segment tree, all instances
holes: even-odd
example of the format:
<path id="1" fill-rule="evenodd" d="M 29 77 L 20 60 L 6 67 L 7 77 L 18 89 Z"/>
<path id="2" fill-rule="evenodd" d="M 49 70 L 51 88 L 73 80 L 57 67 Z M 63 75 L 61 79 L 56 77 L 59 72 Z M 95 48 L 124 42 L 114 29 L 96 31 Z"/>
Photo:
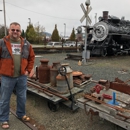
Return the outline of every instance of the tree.
<path id="1" fill-rule="evenodd" d="M 59 33 L 57 29 L 57 25 L 55 23 L 55 29 L 53 31 L 51 38 L 52 41 L 59 41 L 60 35 L 59 37 Z"/>
<path id="2" fill-rule="evenodd" d="M 28 27 L 27 25 L 26 34 L 26 39 L 31 43 L 35 43 L 37 35 L 34 28 L 32 24 L 31 23 Z"/>
<path id="3" fill-rule="evenodd" d="M 25 35 L 24 30 L 22 30 L 21 35 L 24 39 L 25 37 Z"/>
<path id="4" fill-rule="evenodd" d="M 5 29 L 4 25 L 0 25 L 0 38 L 3 38 L 5 35 Z M 7 33 L 8 36 L 8 31 L 6 27 Z"/>
<path id="5" fill-rule="evenodd" d="M 73 41 L 75 41 L 75 36 L 76 38 L 74 27 L 70 36 L 70 40 Z"/>
<path id="6" fill-rule="evenodd" d="M 37 35 L 36 38 L 36 42 L 38 43 L 42 43 L 45 37 L 45 34 L 42 33 L 46 30 L 45 29 L 43 26 L 39 25 L 39 22 L 37 22 L 37 25 L 36 23 L 34 28 Z"/>

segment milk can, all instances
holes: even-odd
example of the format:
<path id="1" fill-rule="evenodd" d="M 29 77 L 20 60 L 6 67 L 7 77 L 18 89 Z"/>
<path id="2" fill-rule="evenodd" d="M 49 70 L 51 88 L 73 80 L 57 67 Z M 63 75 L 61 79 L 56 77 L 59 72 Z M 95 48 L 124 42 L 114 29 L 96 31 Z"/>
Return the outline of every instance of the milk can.
<path id="1" fill-rule="evenodd" d="M 56 77 L 58 74 L 58 70 L 61 65 L 60 66 L 60 62 L 53 62 L 52 68 L 50 70 L 50 83 L 52 87 L 56 87 Z"/>
<path id="2" fill-rule="evenodd" d="M 49 60 L 47 59 L 43 59 L 39 61 L 42 63 L 41 64 L 38 68 L 38 74 L 40 84 L 41 83 L 45 83 L 43 84 L 48 83 L 50 82 L 50 67 L 48 65 Z"/>
<path id="3" fill-rule="evenodd" d="M 63 76 L 60 74 L 59 73 L 56 77 L 56 84 L 57 88 L 56 88 L 59 92 L 64 93 L 62 94 L 68 93 L 68 85 L 66 81 L 65 76 Z M 67 78 L 68 80 L 68 77 Z"/>
<path id="4" fill-rule="evenodd" d="M 69 63 L 65 63 L 60 65 L 65 67 L 67 71 L 66 74 L 68 78 L 68 83 L 69 81 L 70 88 L 73 88 L 73 74 L 72 73 L 73 71 L 69 65 Z"/>

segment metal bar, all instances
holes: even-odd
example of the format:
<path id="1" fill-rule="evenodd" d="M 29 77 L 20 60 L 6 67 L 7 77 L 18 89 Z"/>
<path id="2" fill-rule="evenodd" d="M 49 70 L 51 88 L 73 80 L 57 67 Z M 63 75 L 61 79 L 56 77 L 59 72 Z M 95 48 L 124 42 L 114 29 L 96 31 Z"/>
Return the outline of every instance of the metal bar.
<path id="1" fill-rule="evenodd" d="M 53 95 L 49 93 L 42 89 L 37 88 L 37 90 L 42 92 L 46 94 L 48 96 L 53 97 Z M 32 84 L 28 83 L 28 86 L 29 84 L 31 88 L 32 86 Z M 36 86 L 35 85 L 35 87 L 36 87 Z"/>
<path id="2" fill-rule="evenodd" d="M 31 123 L 20 120 L 21 121 L 26 125 L 32 130 L 39 130 L 31 124 Z M 11 108 L 10 111 L 13 115 L 19 119 L 16 114 Z"/>
<path id="3" fill-rule="evenodd" d="M 122 114 L 121 113 L 117 113 L 117 115 L 122 117 L 126 119 L 124 120 L 130 119 L 130 117 Z"/>
<path id="4" fill-rule="evenodd" d="M 47 92 L 52 94 L 65 100 L 69 100 L 69 99 L 59 94 L 53 92 L 47 89 L 39 87 L 39 86 L 35 84 L 28 81 L 26 82 L 29 84 L 33 87 L 43 91 L 47 91 Z"/>

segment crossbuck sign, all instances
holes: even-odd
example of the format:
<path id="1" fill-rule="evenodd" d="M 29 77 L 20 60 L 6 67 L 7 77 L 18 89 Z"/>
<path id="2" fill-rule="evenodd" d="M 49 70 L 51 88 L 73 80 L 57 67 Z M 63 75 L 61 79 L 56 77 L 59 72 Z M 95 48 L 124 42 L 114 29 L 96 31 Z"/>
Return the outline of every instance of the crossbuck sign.
<path id="1" fill-rule="evenodd" d="M 90 7 L 88 7 L 87 11 L 85 8 L 83 4 L 80 5 L 84 13 L 84 14 L 80 20 L 81 24 L 83 22 L 85 18 L 86 18 L 86 19 L 90 25 L 92 23 L 90 17 L 88 15 L 89 13 L 92 9 L 91 5 Z"/>

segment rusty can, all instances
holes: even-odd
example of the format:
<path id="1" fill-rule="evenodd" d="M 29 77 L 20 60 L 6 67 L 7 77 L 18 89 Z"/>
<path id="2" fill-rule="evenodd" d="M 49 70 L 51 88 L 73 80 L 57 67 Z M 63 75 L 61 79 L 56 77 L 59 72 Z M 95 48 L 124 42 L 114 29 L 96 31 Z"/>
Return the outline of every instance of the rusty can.
<path id="1" fill-rule="evenodd" d="M 52 68 L 54 68 L 58 70 L 59 69 L 61 65 L 60 62 L 53 62 Z"/>
<path id="2" fill-rule="evenodd" d="M 38 68 L 38 74 L 40 84 L 41 83 L 45 83 L 43 84 L 48 83 L 50 82 L 50 68 L 48 64 L 49 60 L 47 59 L 44 59 L 40 60 L 41 64 Z"/>
<path id="3" fill-rule="evenodd" d="M 68 85 L 66 81 L 65 76 L 63 76 L 59 74 L 56 76 L 56 82 L 57 90 L 64 94 L 67 93 L 68 93 Z M 68 80 L 68 77 L 67 78 Z"/>
<path id="4" fill-rule="evenodd" d="M 53 62 L 52 68 L 50 70 L 50 83 L 52 87 L 56 87 L 56 77 L 58 74 L 58 70 L 61 65 L 60 66 L 60 62 Z"/>

